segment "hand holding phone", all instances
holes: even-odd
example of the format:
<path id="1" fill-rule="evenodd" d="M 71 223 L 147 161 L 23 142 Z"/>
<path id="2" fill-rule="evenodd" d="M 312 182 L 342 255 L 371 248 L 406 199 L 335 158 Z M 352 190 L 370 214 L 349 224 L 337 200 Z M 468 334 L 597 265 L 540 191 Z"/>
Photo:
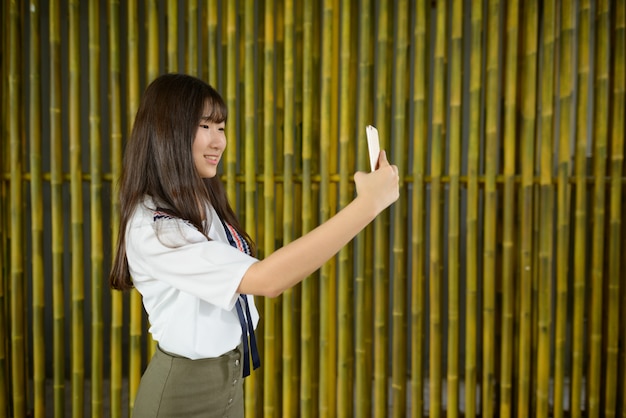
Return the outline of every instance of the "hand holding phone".
<path id="1" fill-rule="evenodd" d="M 366 127 L 367 143 L 368 141 L 369 158 L 371 167 L 371 171 L 375 171 L 376 169 L 380 152 L 380 148 L 379 137 L 378 133 L 377 128 L 371 125 L 367 125 Z"/>

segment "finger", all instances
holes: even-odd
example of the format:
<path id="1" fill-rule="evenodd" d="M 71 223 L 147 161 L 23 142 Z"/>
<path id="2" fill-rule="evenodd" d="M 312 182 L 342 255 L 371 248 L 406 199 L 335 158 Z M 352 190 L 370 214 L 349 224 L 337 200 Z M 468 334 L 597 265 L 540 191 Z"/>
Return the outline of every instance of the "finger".
<path id="1" fill-rule="evenodd" d="M 389 166 L 390 164 L 387 158 L 385 150 L 381 150 L 379 155 L 378 162 L 378 168 L 381 168 L 385 166 Z"/>

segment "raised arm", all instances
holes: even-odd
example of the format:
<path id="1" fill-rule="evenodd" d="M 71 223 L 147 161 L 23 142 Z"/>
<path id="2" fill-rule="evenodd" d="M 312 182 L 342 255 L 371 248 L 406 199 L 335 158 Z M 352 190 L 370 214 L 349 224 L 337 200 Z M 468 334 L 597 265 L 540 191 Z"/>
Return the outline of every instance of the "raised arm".
<path id="1" fill-rule="evenodd" d="M 398 168 L 388 162 L 385 152 L 381 151 L 379 158 L 379 168 L 371 173 L 357 172 L 354 177 L 358 195 L 353 201 L 331 218 L 305 235 L 274 252 L 264 259 L 252 265 L 245 274 L 238 289 L 238 293 L 275 297 L 298 283 L 318 269 L 361 231 L 381 212 L 399 198 Z"/>

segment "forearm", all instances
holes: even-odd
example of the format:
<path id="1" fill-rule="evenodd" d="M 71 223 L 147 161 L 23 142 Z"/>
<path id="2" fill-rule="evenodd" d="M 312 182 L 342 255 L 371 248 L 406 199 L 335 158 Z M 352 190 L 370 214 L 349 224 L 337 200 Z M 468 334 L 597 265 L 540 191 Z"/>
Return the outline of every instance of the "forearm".
<path id="1" fill-rule="evenodd" d="M 251 266 L 242 279 L 239 289 L 241 293 L 269 296 L 277 296 L 287 289 L 295 285 L 318 269 L 348 243 L 366 226 L 374 219 L 378 212 L 372 205 L 365 200 L 358 197 L 347 206 L 331 218 L 310 232 L 282 248 L 276 251 L 263 260 Z"/>

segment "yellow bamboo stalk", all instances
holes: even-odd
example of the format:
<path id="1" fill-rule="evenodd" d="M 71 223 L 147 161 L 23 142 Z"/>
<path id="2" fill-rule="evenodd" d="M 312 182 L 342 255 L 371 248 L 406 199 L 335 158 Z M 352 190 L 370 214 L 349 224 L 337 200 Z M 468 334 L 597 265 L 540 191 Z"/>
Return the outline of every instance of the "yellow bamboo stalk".
<path id="1" fill-rule="evenodd" d="M 465 414 L 470 417 L 476 415 L 477 377 L 477 338 L 478 316 L 478 250 L 479 246 L 478 235 L 478 205 L 479 193 L 478 188 L 480 145 L 480 135 L 481 81 L 482 43 L 481 39 L 483 22 L 482 13 L 482 2 L 476 0 L 472 3 L 471 16 L 471 41 L 469 87 L 469 125 L 467 175 L 468 179 L 467 192 L 468 203 L 466 213 L 466 255 L 467 262 L 466 271 L 466 342 L 465 369 Z"/>
<path id="2" fill-rule="evenodd" d="M 318 39 L 319 30 L 315 23 L 317 15 L 312 1 L 306 1 L 303 7 L 303 49 L 310 52 L 303 55 L 303 117 L 302 162 L 302 234 L 306 233 L 313 229 L 316 221 L 314 197 L 312 193 L 313 187 L 313 143 L 317 141 L 317 130 L 319 98 L 317 93 L 319 89 L 316 76 L 319 64 Z M 319 362 L 315 348 L 318 344 L 317 332 L 319 323 L 319 312 L 317 306 L 319 298 L 319 282 L 308 277 L 303 283 L 302 291 L 301 370 L 300 411 L 303 418 L 317 418 L 319 414 Z"/>
<path id="3" fill-rule="evenodd" d="M 392 343 L 394 347 L 406 347 L 407 341 L 407 335 L 406 294 L 407 290 L 406 251 L 407 234 L 406 223 L 406 206 L 404 174 L 406 170 L 406 157 L 408 153 L 408 144 L 406 140 L 407 128 L 407 117 L 406 112 L 408 68 L 407 60 L 408 54 L 408 38 L 409 16 L 409 3 L 405 0 L 397 2 L 394 34 L 395 42 L 393 90 L 394 109 L 392 129 L 393 148 L 391 149 L 393 157 L 393 163 L 397 165 L 400 176 L 399 185 L 401 191 L 400 198 L 391 208 L 394 220 L 393 229 L 393 295 L 392 314 L 393 328 Z M 392 408 L 391 415 L 395 417 L 402 417 L 406 416 L 407 381 L 406 377 L 407 361 L 407 350 L 397 350 L 392 357 Z"/>
<path id="4" fill-rule="evenodd" d="M 65 317 L 63 257 L 64 251 L 63 168 L 62 160 L 63 156 L 62 122 L 61 117 L 62 96 L 61 77 L 61 49 L 60 6 L 57 0 L 51 0 L 50 5 L 49 30 L 50 42 L 50 158 L 51 182 L 51 221 L 53 316 L 54 320 L 53 331 L 53 365 L 54 416 L 65 416 Z"/>
<path id="5" fill-rule="evenodd" d="M 535 146 L 536 69 L 537 59 L 537 5 L 534 3 L 524 4 L 523 19 L 523 30 L 525 37 L 523 41 L 522 60 L 522 75 L 521 88 L 524 93 L 520 107 L 521 117 L 520 123 L 521 157 L 523 162 L 521 172 L 521 186 L 519 194 L 520 213 L 519 270 L 520 281 L 519 286 L 519 335 L 517 412 L 517 416 L 529 416 L 531 405 L 532 366 L 531 359 L 532 337 L 532 294 L 532 284 L 535 268 L 532 257 L 533 251 L 533 181 Z"/>
<path id="6" fill-rule="evenodd" d="M 112 180 L 111 185 L 110 203 L 111 223 L 110 227 L 111 241 L 111 254 L 115 253 L 117 238 L 119 231 L 120 215 L 118 181 L 121 175 L 122 159 L 122 126 L 121 103 L 121 53 L 119 49 L 120 39 L 120 29 L 119 25 L 120 11 L 119 0 L 111 0 L 108 5 L 108 18 L 110 23 L 108 35 L 109 45 L 109 90 L 110 94 L 109 105 L 110 135 L 110 163 Z M 123 306 L 123 293 L 118 291 L 111 291 L 110 361 L 110 413 L 112 418 L 120 418 L 122 414 L 122 388 L 123 382 L 122 367 L 123 355 L 122 350 Z"/>
<path id="7" fill-rule="evenodd" d="M 554 207 L 554 188 L 552 182 L 554 113 L 553 109 L 554 91 L 554 67 L 556 19 L 555 6 L 554 2 L 546 2 L 543 6 L 542 55 L 541 97 L 540 136 L 540 196 L 539 225 L 541 232 L 538 244 L 539 255 L 538 268 L 538 345 L 536 363 L 537 382 L 536 403 L 536 416 L 547 418 L 550 413 L 549 397 L 550 395 L 552 302 L 553 234 L 547 232 L 553 229 L 554 221 L 553 217 Z"/>
<path id="8" fill-rule="evenodd" d="M 158 15 L 158 4 L 157 0 L 145 0 L 145 9 L 146 45 L 146 67 L 147 82 L 149 83 L 157 77 L 159 73 L 159 38 Z"/>
<path id="9" fill-rule="evenodd" d="M 443 245 L 441 237 L 443 230 L 442 203 L 443 199 L 442 180 L 445 151 L 445 95 L 445 64 L 447 53 L 446 49 L 447 11 L 445 1 L 441 0 L 437 3 L 436 20 L 436 31 L 434 46 L 432 115 L 431 158 L 430 228 L 429 288 L 430 302 L 429 369 L 430 388 L 429 405 L 429 416 L 435 418 L 441 417 L 442 411 L 442 360 L 441 356 L 442 346 L 442 293 L 441 289 L 443 258 Z"/>
<path id="10" fill-rule="evenodd" d="M 226 6 L 226 19 L 224 27 L 225 32 L 226 76 L 226 89 L 224 94 L 226 103 L 228 108 L 233 110 L 237 108 L 236 85 L 237 81 L 236 77 L 237 71 L 236 61 L 237 55 L 237 42 L 236 33 L 237 29 L 236 20 L 236 1 L 229 1 Z M 231 141 L 231 145 L 226 148 L 225 172 L 226 178 L 226 187 L 228 198 L 234 202 L 236 198 L 236 168 L 237 152 L 236 141 Z M 226 138 L 236 138 L 236 124 L 234 120 L 226 125 Z M 246 2 L 246 9 L 249 7 Z"/>
<path id="11" fill-rule="evenodd" d="M 84 251 L 83 232 L 82 175 L 82 153 L 80 127 L 81 104 L 80 95 L 80 13 L 78 0 L 69 0 L 69 43 L 68 47 L 69 71 L 68 113 L 69 123 L 68 129 L 70 148 L 69 158 L 70 166 L 70 191 L 71 195 L 70 204 L 71 239 L 72 257 L 71 261 L 72 333 L 72 355 L 71 359 L 72 381 L 72 417 L 78 417 L 83 416 L 84 394 L 84 276 L 83 255 Z"/>
<path id="12" fill-rule="evenodd" d="M 337 350 L 337 397 L 336 416 L 353 416 L 354 357 L 353 344 L 354 338 L 353 291 L 351 248 L 346 246 L 340 250 L 338 257 L 338 305 L 336 321 L 338 331 Z M 338 151 L 340 155 L 339 166 L 339 207 L 345 207 L 353 197 L 349 185 L 349 174 L 354 165 L 350 163 L 349 158 L 354 130 L 352 122 L 353 118 L 350 82 L 352 73 L 351 62 L 351 29 L 352 25 L 351 14 L 351 1 L 342 1 L 340 6 L 341 24 L 338 28 L 340 32 L 340 86 L 339 142 Z"/>
<path id="13" fill-rule="evenodd" d="M 91 328 L 91 416 L 95 418 L 103 415 L 103 313 L 102 295 L 104 282 L 103 265 L 102 200 L 102 163 L 100 157 L 101 153 L 100 114 L 100 91 L 99 87 L 101 83 L 100 68 L 100 38 L 99 27 L 100 17 L 98 0 L 90 0 L 88 14 L 89 22 L 89 110 L 90 132 L 90 175 L 91 183 L 90 187 L 91 197 L 90 206 L 91 224 L 91 313 L 92 319 Z"/>
<path id="14" fill-rule="evenodd" d="M 139 105 L 140 96 L 139 73 L 140 69 L 139 62 L 139 39 L 137 21 L 138 23 L 138 9 L 137 0 L 127 2 L 128 34 L 128 42 L 127 59 L 128 65 L 127 76 L 128 95 L 127 122 L 131 125 Z M 142 351 L 141 347 L 142 333 L 142 304 L 140 294 L 134 289 L 130 295 L 129 318 L 130 323 L 129 330 L 129 389 L 129 410 L 132 411 L 142 372 Z"/>
<path id="15" fill-rule="evenodd" d="M 503 218 L 502 249 L 502 333 L 500 377 L 500 402 L 499 415 L 503 418 L 513 417 L 513 371 L 515 364 L 513 343 L 515 278 L 514 267 L 515 260 L 514 251 L 515 240 L 514 211 L 514 199 L 515 187 L 517 135 L 516 123 L 517 113 L 517 61 L 519 30 L 519 5 L 517 0 L 507 2 L 506 13 L 506 39 L 504 97 L 504 138 L 503 142 L 504 154 Z"/>
<path id="16" fill-rule="evenodd" d="M 283 61 L 284 69 L 284 99 L 285 103 L 283 149 L 283 211 L 282 234 L 283 246 L 294 240 L 294 207 L 296 203 L 294 178 L 295 160 L 295 130 L 296 126 L 295 111 L 295 92 L 297 88 L 295 71 L 296 67 L 295 58 L 296 32 L 295 25 L 296 13 L 293 0 L 286 0 L 284 4 L 285 17 L 284 32 L 284 57 Z M 283 416 L 298 416 L 297 391 L 299 382 L 297 378 L 298 373 L 297 354 L 297 317 L 294 313 L 294 307 L 298 304 L 297 289 L 289 289 L 283 293 L 282 316 L 282 321 L 284 329 L 283 338 L 282 367 L 282 402 L 281 406 Z"/>
<path id="17" fill-rule="evenodd" d="M 31 182 L 30 187 L 31 211 L 32 281 L 32 303 L 33 307 L 32 320 L 33 368 L 33 408 L 35 417 L 43 417 L 45 413 L 45 380 L 46 376 L 45 363 L 45 288 L 43 256 L 44 252 L 43 237 L 43 187 L 41 139 L 41 87 L 40 68 L 41 64 L 40 53 L 40 32 L 38 24 L 30 24 L 30 43 L 29 47 L 30 71 L 29 119 L 31 123 L 30 128 L 30 170 Z M 29 6 L 30 14 L 29 18 L 30 22 L 39 22 L 40 17 L 38 0 L 31 0 Z"/>
<path id="18" fill-rule="evenodd" d="M 0 411 L 8 415 L 11 395 L 8 389 L 10 387 L 8 371 L 9 364 L 7 358 L 8 354 L 6 344 L 0 344 Z M 1 204 L 0 209 L 0 271 L 5 272 L 10 262 L 7 256 L 7 251 L 8 233 L 6 229 L 10 223 L 8 220 L 8 211 L 5 204 Z M 8 142 L 0 142 L 0 148 L 2 155 L 0 159 L 0 179 L 0 193 L 2 197 L 7 195 L 4 177 L 5 169 L 8 165 Z M 9 105 L 8 95 L 2 95 L 2 100 L 0 104 L 0 121 L 2 128 L 2 134 L 4 138 L 9 138 L 9 132 L 8 113 Z M 0 65 L 0 76 L 3 78 L 1 84 L 3 91 L 8 91 L 8 61 L 3 59 Z M 5 342 L 9 339 L 4 310 L 0 310 L 0 336 Z M 0 274 L 0 302 L 2 306 L 6 306 L 5 291 L 7 284 L 4 274 Z M 8 52 L 9 38 L 7 31 L 0 31 L 0 45 Z M 0 7 L 0 18 L 3 22 L 7 21 L 9 2 L 4 2 Z"/>
<path id="19" fill-rule="evenodd" d="M 596 417 L 601 415 L 601 374 L 602 364 L 603 316 L 604 266 L 604 235 L 605 231 L 606 163 L 608 138 L 609 106 L 609 32 L 610 28 L 609 1 L 601 0 L 596 5 L 595 65 L 594 98 L 593 108 L 594 112 L 593 140 L 594 162 L 594 185 L 592 217 L 593 221 L 591 265 L 591 303 L 589 321 L 590 327 L 589 368 L 588 383 L 589 417 Z M 605 388 L 608 392 L 615 388 Z"/>
<path id="20" fill-rule="evenodd" d="M 487 33 L 493 36 L 487 36 L 485 103 L 485 178 L 484 201 L 483 296 L 483 327 L 482 379 L 481 392 L 482 396 L 481 411 L 483 417 L 493 417 L 496 398 L 495 364 L 497 339 L 495 334 L 496 320 L 496 253 L 497 249 L 496 220 L 498 218 L 496 180 L 498 159 L 498 122 L 500 111 L 500 100 L 498 92 L 499 69 L 499 36 L 494 35 L 499 32 L 500 4 L 498 0 L 490 0 L 488 4 L 487 27 Z"/>
<path id="21" fill-rule="evenodd" d="M 23 117 L 21 113 L 22 66 L 19 54 L 22 36 L 19 9 L 19 4 L 11 3 L 9 7 L 8 40 L 10 46 L 8 57 L 8 99 L 10 104 L 7 120 L 9 135 L 10 158 L 9 162 L 10 178 L 9 186 L 10 226 L 9 232 L 11 237 L 10 254 L 10 275 L 9 290 L 11 338 L 10 342 L 11 364 L 11 386 L 14 417 L 25 417 L 27 404 L 26 380 L 25 307 L 24 261 L 22 232 L 23 224 L 23 193 L 22 176 L 23 168 L 22 153 L 23 127 L 21 121 Z"/>
<path id="22" fill-rule="evenodd" d="M 450 71 L 451 76 L 450 87 L 450 122 L 450 132 L 449 137 L 450 151 L 449 174 L 450 178 L 449 193 L 449 208 L 448 257 L 448 328 L 447 337 L 448 341 L 447 362 L 447 391 L 446 416 L 452 418 L 459 417 L 459 275 L 460 265 L 459 258 L 460 212 L 459 204 L 460 196 L 460 175 L 462 132 L 461 128 L 462 120 L 462 85 L 463 13 L 463 3 L 459 0 L 452 2 L 451 10 Z"/>
<path id="23" fill-rule="evenodd" d="M 275 128 L 274 120 L 275 114 L 274 78 L 275 74 L 274 62 L 276 54 L 275 44 L 274 27 L 275 4 L 273 0 L 265 0 L 264 19 L 265 24 L 264 43 L 263 120 L 263 157 L 264 161 L 263 180 L 264 185 L 263 192 L 265 205 L 264 218 L 265 231 L 264 240 L 264 250 L 268 255 L 275 250 L 275 217 L 276 213 L 274 173 L 274 161 L 276 157 L 274 148 Z M 279 299 L 267 299 L 264 304 L 264 361 L 264 387 L 268 389 L 263 391 L 263 411 L 265 418 L 281 415 L 278 399 L 279 388 L 272 389 L 280 379 L 280 365 L 277 360 L 277 353 L 279 353 L 278 334 L 277 324 L 278 320 L 277 309 Z M 246 148 L 248 152 L 252 148 Z"/>
<path id="24" fill-rule="evenodd" d="M 586 182 L 587 132 L 588 123 L 587 118 L 587 113 L 589 93 L 589 61 L 590 4 L 588 0 L 584 0 L 579 3 L 578 30 L 578 36 L 579 42 L 577 48 L 578 59 L 577 66 L 577 89 L 576 131 L 575 178 L 575 195 L 576 193 L 574 228 L 574 286 L 572 332 L 572 371 L 571 406 L 572 418 L 581 418 L 581 407 L 584 393 L 583 384 L 583 371 L 585 340 L 585 303 L 587 264 L 586 248 L 587 236 L 586 232 L 587 220 L 587 186 Z"/>
<path id="25" fill-rule="evenodd" d="M 187 48 L 186 53 L 186 70 L 188 74 L 194 75 L 198 75 L 198 0 L 187 0 L 187 19 L 186 23 L 187 33 L 186 44 Z"/>
<path id="26" fill-rule="evenodd" d="M 205 73 L 204 77 L 211 86 L 218 87 L 218 81 L 217 77 L 218 73 L 218 61 L 217 57 L 218 41 L 218 0 L 207 0 L 206 13 L 206 17 L 205 21 L 207 26 L 206 31 L 207 36 L 206 55 L 205 62 L 203 66 Z"/>
<path id="27" fill-rule="evenodd" d="M 371 297 L 372 281 L 371 261 L 373 228 L 369 227 L 356 237 L 354 243 L 354 254 L 358 261 L 354 276 L 354 300 L 355 318 L 359 318 L 355 324 L 354 405 L 354 415 L 361 417 L 370 416 L 372 410 L 371 383 L 372 377 L 371 334 L 372 312 L 372 301 Z M 361 11 L 358 16 L 359 59 L 358 82 L 358 92 L 356 121 L 358 165 L 357 169 L 362 169 L 367 166 L 367 154 L 365 136 L 365 126 L 371 123 L 373 110 L 371 97 L 373 74 L 373 33 L 371 29 L 373 22 L 371 13 L 373 5 L 371 0 L 365 0 L 360 3 Z"/>
<path id="28" fill-rule="evenodd" d="M 573 79 L 574 9 L 572 1 L 565 1 L 561 3 L 560 17 L 561 21 L 560 38 L 560 48 L 559 103 L 560 112 L 559 127 L 559 161 L 557 171 L 557 201 L 556 288 L 555 346 L 554 371 L 554 418 L 562 418 L 566 407 L 565 398 L 565 378 L 567 363 L 567 352 L 568 348 L 566 344 L 568 321 L 568 274 L 570 243 L 570 217 L 571 187 L 568 182 L 571 171 L 571 139 L 572 133 Z"/>
<path id="29" fill-rule="evenodd" d="M 166 17 L 167 21 L 167 62 L 166 67 L 169 72 L 178 72 L 178 54 L 179 50 L 178 37 L 178 0 L 167 0 L 167 13 Z"/>
<path id="30" fill-rule="evenodd" d="M 389 218 L 387 210 L 374 221 L 374 234 L 376 238 L 374 253 L 374 376 L 374 393 L 373 416 L 379 418 L 387 416 L 388 398 L 388 336 L 389 330 L 388 317 L 388 299 L 389 295 L 388 276 L 388 258 L 383 243 L 388 242 L 388 226 Z M 388 2 L 377 2 L 375 15 L 378 19 L 377 24 L 378 30 L 376 34 L 376 71 L 377 77 L 375 81 L 375 125 L 378 129 L 381 143 L 381 149 L 385 149 L 390 131 L 388 93 L 390 86 L 390 56 L 388 52 L 391 48 L 390 33 L 390 14 Z"/>
<path id="31" fill-rule="evenodd" d="M 319 160 L 320 164 L 320 191 L 319 222 L 325 222 L 330 216 L 331 197 L 330 184 L 330 170 L 331 164 L 329 160 L 330 148 L 330 139 L 336 131 L 332 131 L 332 75 L 334 57 L 333 53 L 333 18 L 335 13 L 333 0 L 324 0 L 322 4 L 322 30 L 320 116 Z M 321 269 L 320 280 L 321 293 L 320 304 L 320 377 L 320 418 L 334 417 L 336 381 L 334 379 L 336 375 L 336 365 L 333 360 L 335 356 L 333 356 L 335 336 L 333 332 L 333 323 L 336 301 L 335 283 L 331 272 L 330 263 L 326 263 Z"/>
<path id="32" fill-rule="evenodd" d="M 614 417 L 619 409 L 618 380 L 619 361 L 618 357 L 620 324 L 625 322 L 619 314 L 619 296 L 624 287 L 619 278 L 624 276 L 623 269 L 620 258 L 621 245 L 620 238 L 622 203 L 623 198 L 621 176 L 623 172 L 624 150 L 624 125 L 622 121 L 626 106 L 625 80 L 626 68 L 626 5 L 622 2 L 615 5 L 614 13 L 615 19 L 613 52 L 614 50 L 613 69 L 613 76 L 611 133 L 610 192 L 608 243 L 608 290 L 607 325 L 607 334 L 605 392 L 605 406 L 604 417 Z M 623 397 L 621 403 L 624 410 Z"/>

